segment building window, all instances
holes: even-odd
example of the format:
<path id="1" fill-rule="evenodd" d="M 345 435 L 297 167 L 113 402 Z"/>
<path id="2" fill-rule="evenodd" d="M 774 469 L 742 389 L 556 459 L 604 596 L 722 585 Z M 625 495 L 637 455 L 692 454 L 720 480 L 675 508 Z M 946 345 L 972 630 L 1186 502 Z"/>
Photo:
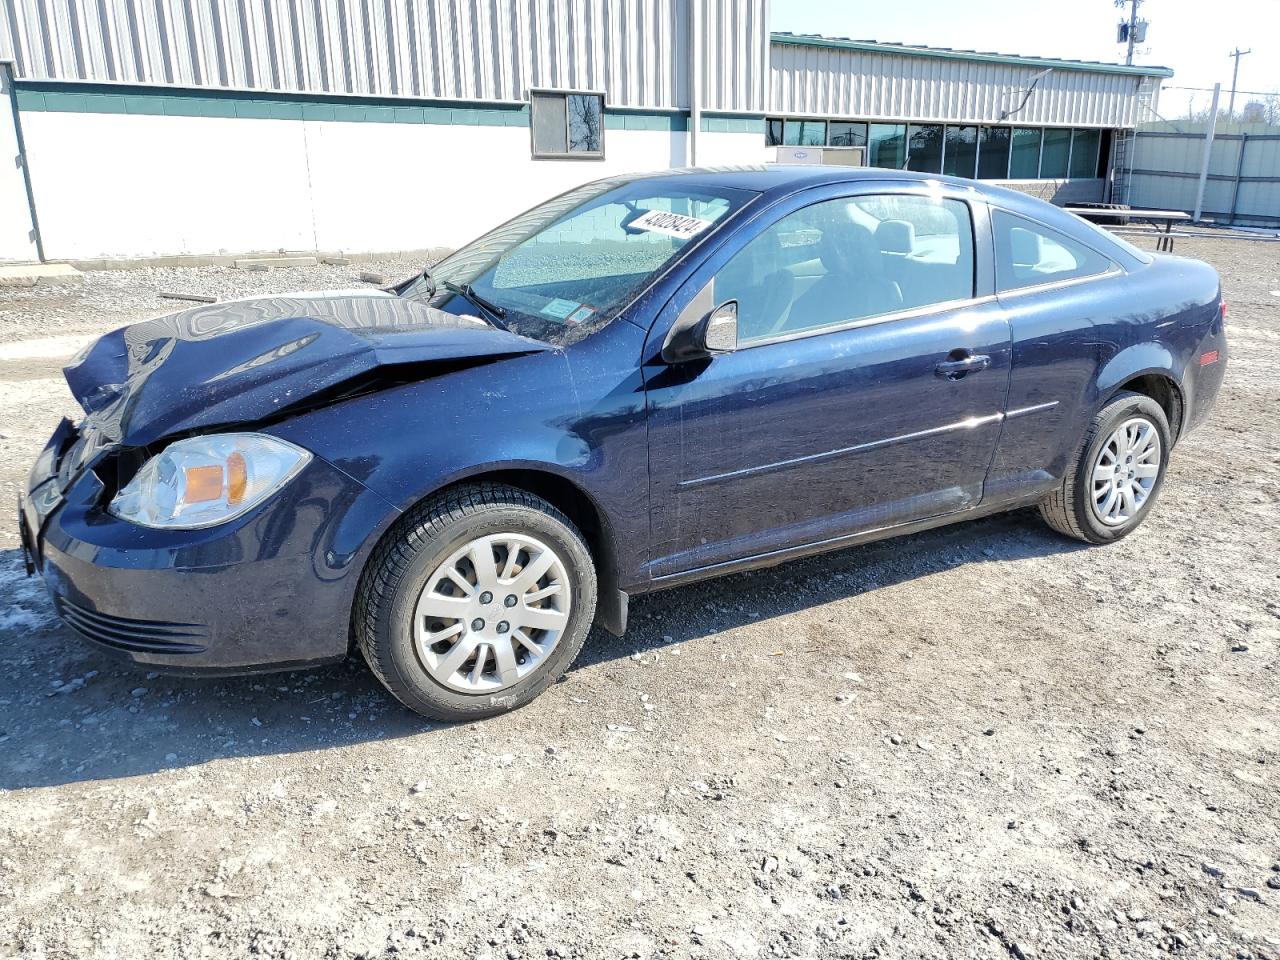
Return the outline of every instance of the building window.
<path id="1" fill-rule="evenodd" d="M 976 169 L 978 132 L 977 126 L 947 126 L 946 131 L 944 173 L 957 177 L 974 178 Z"/>
<path id="2" fill-rule="evenodd" d="M 1042 130 L 1038 128 L 1028 128 L 1021 127 L 1013 129 L 1009 173 L 1010 179 L 1035 179 L 1039 177 Z"/>
<path id="3" fill-rule="evenodd" d="M 828 129 L 828 145 L 834 147 L 867 147 L 867 124 L 858 122 L 830 121 Z"/>
<path id="4" fill-rule="evenodd" d="M 766 120 L 766 146 L 770 147 L 783 145 L 783 120 L 776 118 L 770 118 Z"/>
<path id="5" fill-rule="evenodd" d="M 1011 129 L 1007 127 L 983 127 L 980 131 L 978 162 L 978 178 L 990 180 L 1006 179 L 1009 175 L 1010 161 L 1010 143 Z"/>
<path id="6" fill-rule="evenodd" d="M 1071 178 L 1095 178 L 1098 174 L 1100 132 L 1095 129 L 1077 129 L 1073 131 L 1072 148 L 1069 174 Z"/>
<path id="7" fill-rule="evenodd" d="M 889 124 L 869 123 L 868 128 L 868 149 L 866 165 L 870 166 L 893 169 L 903 169 L 906 161 L 906 126 L 901 124 Z"/>
<path id="8" fill-rule="evenodd" d="M 1044 134 L 1039 177 L 1043 179 L 1061 179 L 1067 177 L 1071 142 L 1071 129 L 1046 128 Z"/>
<path id="9" fill-rule="evenodd" d="M 826 121 L 796 120 L 788 120 L 784 122 L 783 143 L 788 146 L 823 146 L 826 142 Z"/>
<path id="10" fill-rule="evenodd" d="M 910 170 L 933 173 L 942 173 L 944 129 L 941 124 L 927 124 L 921 125 L 913 124 L 908 127 L 907 141 L 908 145 L 906 168 Z"/>
<path id="11" fill-rule="evenodd" d="M 536 91 L 531 94 L 531 121 L 533 156 L 537 158 L 602 158 L 604 154 L 603 141 L 603 94 Z"/>

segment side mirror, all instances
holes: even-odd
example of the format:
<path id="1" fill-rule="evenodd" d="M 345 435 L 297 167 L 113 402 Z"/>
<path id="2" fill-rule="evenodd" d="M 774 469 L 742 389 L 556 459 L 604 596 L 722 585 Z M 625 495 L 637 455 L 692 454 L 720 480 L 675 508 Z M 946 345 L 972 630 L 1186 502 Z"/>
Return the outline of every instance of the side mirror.
<path id="1" fill-rule="evenodd" d="M 662 357 L 668 363 L 680 363 L 735 351 L 738 345 L 738 305 L 736 300 L 728 300 L 707 311 L 705 294 L 709 293 L 709 288 L 694 299 L 676 321 L 663 346 Z"/>

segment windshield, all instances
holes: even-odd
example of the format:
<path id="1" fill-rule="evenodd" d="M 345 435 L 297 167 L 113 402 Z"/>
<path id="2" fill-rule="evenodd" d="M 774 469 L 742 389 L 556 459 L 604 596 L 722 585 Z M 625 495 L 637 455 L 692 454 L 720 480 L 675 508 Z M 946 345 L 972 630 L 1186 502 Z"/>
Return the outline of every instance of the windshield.
<path id="1" fill-rule="evenodd" d="M 609 322 L 689 245 L 756 195 L 750 192 L 701 186 L 684 190 L 666 178 L 619 183 L 615 180 L 588 184 L 532 209 L 469 244 L 430 269 L 430 279 L 420 277 L 401 288 L 398 293 L 452 313 L 485 317 L 486 310 L 474 300 L 498 309 L 502 324 L 516 333 L 560 346 L 576 342 Z M 458 289 L 468 284 L 470 297 Z"/>

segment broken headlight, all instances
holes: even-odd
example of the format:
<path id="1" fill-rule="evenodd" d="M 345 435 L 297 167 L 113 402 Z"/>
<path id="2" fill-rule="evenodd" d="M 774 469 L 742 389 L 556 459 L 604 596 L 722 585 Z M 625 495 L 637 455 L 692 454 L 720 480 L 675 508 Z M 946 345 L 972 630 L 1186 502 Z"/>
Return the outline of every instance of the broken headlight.
<path id="1" fill-rule="evenodd" d="M 188 529 L 212 526 L 239 517 L 280 489 L 310 461 L 312 454 L 292 444 L 270 436 L 253 433 L 236 433 L 195 437 L 175 442 L 150 459 L 112 500 L 108 511 L 114 516 L 146 527 Z"/>

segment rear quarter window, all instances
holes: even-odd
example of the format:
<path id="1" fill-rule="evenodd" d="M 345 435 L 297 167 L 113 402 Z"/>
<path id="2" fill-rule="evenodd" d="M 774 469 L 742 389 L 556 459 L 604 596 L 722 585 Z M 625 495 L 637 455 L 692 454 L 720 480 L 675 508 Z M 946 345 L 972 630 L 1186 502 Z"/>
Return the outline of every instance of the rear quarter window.
<path id="1" fill-rule="evenodd" d="M 1118 268 L 1112 260 L 1099 252 L 1045 225 L 999 210 L 994 210 L 992 220 L 996 249 L 996 276 L 998 293 L 1065 281 L 1099 276 Z"/>

